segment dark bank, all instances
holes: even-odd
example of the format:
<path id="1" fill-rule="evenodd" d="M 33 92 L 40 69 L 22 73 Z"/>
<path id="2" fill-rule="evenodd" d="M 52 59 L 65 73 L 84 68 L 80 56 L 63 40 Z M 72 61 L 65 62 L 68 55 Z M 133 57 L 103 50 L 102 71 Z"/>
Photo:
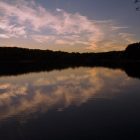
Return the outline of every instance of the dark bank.
<path id="1" fill-rule="evenodd" d="M 71 53 L 58 51 L 45 50 L 33 49 L 29 49 L 13 47 L 14 48 L 8 47 L 0 47 L 0 64 L 1 66 L 0 71 L 0 75 L 14 75 L 31 72 L 47 71 L 56 70 L 54 69 L 59 70 L 71 67 L 73 68 L 78 67 L 106 67 L 116 69 L 121 69 L 125 71 L 129 76 L 140 78 L 140 48 L 140 43 L 135 43 L 128 45 L 124 51 L 115 51 L 99 53 L 74 53 L 76 52 Z"/>

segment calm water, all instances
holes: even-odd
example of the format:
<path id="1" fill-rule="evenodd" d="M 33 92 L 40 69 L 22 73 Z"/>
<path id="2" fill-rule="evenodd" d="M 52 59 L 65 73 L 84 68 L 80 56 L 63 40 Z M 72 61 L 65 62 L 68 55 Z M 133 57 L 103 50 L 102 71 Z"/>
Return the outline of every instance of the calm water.
<path id="1" fill-rule="evenodd" d="M 136 78 L 135 79 L 127 76 L 124 71 L 104 68 L 77 68 L 75 69 L 67 69 L 59 71 L 32 73 L 16 76 L 1 76 L 0 79 L 0 140 L 27 140 L 66 139 L 93 139 L 97 140 L 112 139 L 134 139 L 140 139 L 140 80 Z"/>

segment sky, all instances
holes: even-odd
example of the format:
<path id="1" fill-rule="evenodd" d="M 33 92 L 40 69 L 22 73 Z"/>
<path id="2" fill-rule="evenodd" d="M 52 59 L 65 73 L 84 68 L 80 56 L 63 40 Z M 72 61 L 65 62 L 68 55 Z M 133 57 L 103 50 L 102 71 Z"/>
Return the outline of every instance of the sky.
<path id="1" fill-rule="evenodd" d="M 27 48 L 31 48 L 57 50 L 72 52 L 103 52 L 108 51 L 121 50 L 125 49 L 127 45 L 134 42 L 138 42 L 140 39 L 140 11 L 135 11 L 136 7 L 140 6 L 140 1 L 136 5 L 133 0 L 70 0 L 0 0 L 0 46 L 8 46 L 12 47 L 14 46 Z"/>

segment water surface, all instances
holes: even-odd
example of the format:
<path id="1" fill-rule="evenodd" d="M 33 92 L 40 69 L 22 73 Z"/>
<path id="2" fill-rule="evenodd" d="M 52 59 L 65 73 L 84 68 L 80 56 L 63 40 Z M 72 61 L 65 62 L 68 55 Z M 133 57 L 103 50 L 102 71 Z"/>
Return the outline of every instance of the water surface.
<path id="1" fill-rule="evenodd" d="M 5 140 L 29 140 L 59 139 L 80 139 L 84 138 L 99 139 L 117 139 L 140 138 L 139 134 L 140 126 L 140 79 L 128 77 L 126 73 L 118 69 L 115 70 L 106 68 L 82 68 L 71 68 L 58 71 L 31 73 L 15 76 L 1 76 L 0 79 L 0 139 Z"/>

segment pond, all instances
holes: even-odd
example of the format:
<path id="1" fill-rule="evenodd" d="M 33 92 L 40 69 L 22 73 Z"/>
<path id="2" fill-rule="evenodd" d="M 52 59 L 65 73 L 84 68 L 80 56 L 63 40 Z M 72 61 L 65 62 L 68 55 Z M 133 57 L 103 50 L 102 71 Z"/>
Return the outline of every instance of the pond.
<path id="1" fill-rule="evenodd" d="M 140 121 L 140 79 L 129 77 L 125 72 L 119 69 L 112 69 L 100 67 L 87 68 L 80 67 L 78 68 L 70 68 L 62 70 L 55 70 L 48 72 L 29 73 L 13 76 L 1 76 L 0 79 L 0 140 L 26 140 L 67 139 L 93 139 L 98 140 L 103 139 L 126 139 L 135 137 L 139 139 Z"/>

